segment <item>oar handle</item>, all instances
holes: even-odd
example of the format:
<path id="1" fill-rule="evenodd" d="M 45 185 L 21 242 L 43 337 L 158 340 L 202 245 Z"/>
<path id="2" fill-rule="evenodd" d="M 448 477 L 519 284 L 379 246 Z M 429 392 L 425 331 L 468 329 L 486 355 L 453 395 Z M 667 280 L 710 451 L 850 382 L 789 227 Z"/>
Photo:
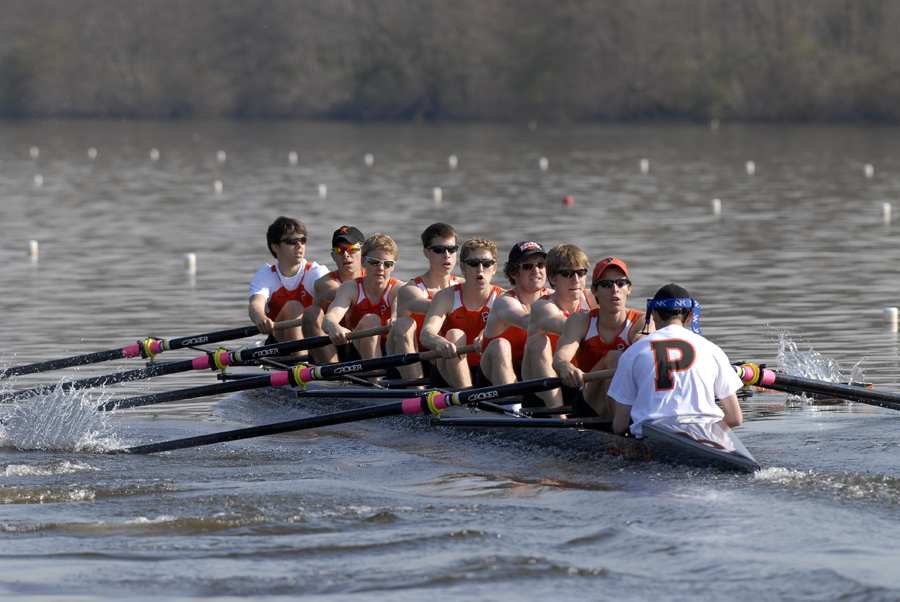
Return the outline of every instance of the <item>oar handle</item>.
<path id="1" fill-rule="evenodd" d="M 419 353 L 419 359 L 423 361 L 442 358 L 440 351 L 435 350 L 433 351 L 428 351 Z M 472 345 L 467 345 L 457 348 L 457 355 L 463 355 L 476 352 L 476 348 L 474 344 Z"/>
<path id="2" fill-rule="evenodd" d="M 299 326 L 301 326 L 303 321 L 302 318 L 298 318 L 298 319 L 276 322 L 273 327 L 274 330 L 282 330 Z"/>
<path id="3" fill-rule="evenodd" d="M 583 380 L 586 382 L 590 382 L 607 379 L 611 379 L 614 375 L 616 371 L 615 369 L 608 369 L 593 372 L 585 373 L 583 376 Z"/>
<path id="4" fill-rule="evenodd" d="M 353 340 L 389 333 L 391 326 L 386 325 L 364 330 L 356 331 L 347 334 L 346 337 L 349 340 Z"/>

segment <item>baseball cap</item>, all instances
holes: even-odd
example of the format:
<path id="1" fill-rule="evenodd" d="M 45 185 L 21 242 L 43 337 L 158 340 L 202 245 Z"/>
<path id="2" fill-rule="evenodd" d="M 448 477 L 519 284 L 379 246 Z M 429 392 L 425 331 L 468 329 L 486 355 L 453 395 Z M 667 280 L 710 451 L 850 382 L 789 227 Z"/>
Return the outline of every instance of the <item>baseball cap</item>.
<path id="1" fill-rule="evenodd" d="M 624 273 L 626 278 L 629 278 L 626 264 L 620 260 L 613 257 L 608 257 L 598 261 L 595 265 L 592 277 L 592 283 L 598 281 L 605 270 L 610 267 L 615 266 L 620 268 Z"/>
<path id="2" fill-rule="evenodd" d="M 351 244 L 360 243 L 365 241 L 365 236 L 356 227 L 344 225 L 335 231 L 332 237 L 332 247 L 335 247 L 339 245 L 339 241 L 343 240 Z"/>
<path id="3" fill-rule="evenodd" d="M 545 258 L 547 254 L 543 247 L 539 243 L 531 241 L 522 241 L 514 245 L 511 250 L 508 257 L 509 263 L 519 263 L 525 258 L 532 254 L 537 253 L 542 254 Z"/>

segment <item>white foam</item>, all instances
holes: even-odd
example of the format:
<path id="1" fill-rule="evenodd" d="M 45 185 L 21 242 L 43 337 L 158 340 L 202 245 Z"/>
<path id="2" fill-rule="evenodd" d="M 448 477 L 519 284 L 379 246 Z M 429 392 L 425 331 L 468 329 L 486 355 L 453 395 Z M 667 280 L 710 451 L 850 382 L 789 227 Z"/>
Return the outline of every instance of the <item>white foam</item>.
<path id="1" fill-rule="evenodd" d="M 8 464 L 2 474 L 8 477 L 19 476 L 43 476 L 69 474 L 85 471 L 94 471 L 99 470 L 87 464 L 79 462 L 71 462 L 64 460 L 57 460 L 46 464 L 33 466 L 18 464 Z"/>

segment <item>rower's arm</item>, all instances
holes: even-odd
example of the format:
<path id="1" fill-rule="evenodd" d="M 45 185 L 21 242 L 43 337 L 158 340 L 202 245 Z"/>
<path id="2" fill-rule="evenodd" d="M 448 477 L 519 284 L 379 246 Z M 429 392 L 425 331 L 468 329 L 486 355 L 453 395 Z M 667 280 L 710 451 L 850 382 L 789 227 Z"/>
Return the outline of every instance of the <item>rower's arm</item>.
<path id="1" fill-rule="evenodd" d="M 423 291 L 416 285 L 415 281 L 412 280 L 400 288 L 398 295 L 398 315 L 404 316 L 412 314 L 426 315 L 430 306 L 431 301 Z"/>
<path id="2" fill-rule="evenodd" d="M 330 303 L 334 300 L 335 295 L 341 283 L 326 275 L 316 280 L 314 284 L 314 296 L 313 303 L 319 306 L 324 310 L 328 308 Z"/>
<path id="3" fill-rule="evenodd" d="M 495 315 L 501 320 L 509 325 L 523 329 L 528 329 L 529 312 L 522 308 L 522 304 L 517 300 L 508 295 L 504 295 L 495 300 L 490 315 Z"/>
<path id="4" fill-rule="evenodd" d="M 439 334 L 440 330 L 453 307 L 454 292 L 452 286 L 435 293 L 425 318 L 420 336 L 420 342 L 427 348 L 440 351 L 445 359 L 452 359 L 456 354 L 455 345 Z"/>
<path id="5" fill-rule="evenodd" d="M 632 406 L 616 402 L 616 409 L 613 422 L 613 432 L 617 435 L 623 435 L 626 433 L 629 426 Z"/>
<path id="6" fill-rule="evenodd" d="M 733 427 L 739 426 L 742 422 L 742 412 L 736 395 L 734 393 L 724 398 L 720 399 L 723 411 L 725 415 L 724 421 L 728 426 Z"/>
<path id="7" fill-rule="evenodd" d="M 355 280 L 351 280 L 340 285 L 330 306 L 328 312 L 324 315 L 322 326 L 323 330 L 331 339 L 334 344 L 347 344 L 346 335 L 350 331 L 339 324 L 356 301 L 357 289 L 357 284 Z"/>
<path id="8" fill-rule="evenodd" d="M 584 385 L 583 376 L 583 371 L 576 367 L 572 362 L 588 329 L 590 317 L 590 312 L 582 311 L 571 315 L 566 321 L 564 327 L 557 344 L 557 349 L 552 362 L 552 367 L 563 380 L 566 387 L 580 387 Z"/>
<path id="9" fill-rule="evenodd" d="M 392 324 L 396 322 L 399 313 L 398 304 L 399 288 L 395 286 L 392 290 L 389 296 L 389 301 L 391 309 L 391 319 L 390 323 Z"/>
<path id="10" fill-rule="evenodd" d="M 541 299 L 532 303 L 529 321 L 531 326 L 538 328 L 544 333 L 561 335 L 563 331 L 567 318 L 561 313 L 551 301 L 545 299 Z"/>
<path id="11" fill-rule="evenodd" d="M 263 295 L 255 294 L 250 298 L 248 311 L 250 320 L 259 330 L 263 334 L 272 334 L 274 330 L 274 321 L 269 318 L 265 314 L 266 299 Z"/>

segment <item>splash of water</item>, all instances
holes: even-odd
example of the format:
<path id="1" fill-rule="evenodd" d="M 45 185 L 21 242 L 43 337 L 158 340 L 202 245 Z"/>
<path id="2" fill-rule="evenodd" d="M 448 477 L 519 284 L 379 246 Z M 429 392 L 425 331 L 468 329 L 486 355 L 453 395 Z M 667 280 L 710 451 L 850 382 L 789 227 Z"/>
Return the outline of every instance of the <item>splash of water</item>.
<path id="1" fill-rule="evenodd" d="M 834 359 L 821 354 L 810 346 L 805 352 L 800 350 L 788 331 L 777 330 L 773 332 L 777 335 L 779 349 L 777 358 L 778 370 L 788 374 L 829 382 L 862 382 L 864 377 L 861 365 L 862 360 L 855 363 L 851 368 L 849 376 L 842 374 L 840 362 Z"/>
<path id="2" fill-rule="evenodd" d="M 92 397 L 89 391 L 78 391 L 67 393 L 58 390 L 49 394 L 37 396 L 17 405 L 0 425 L 0 445 L 13 446 L 20 450 L 95 452 L 119 448 L 123 445 L 109 424 L 109 413 L 97 411 L 97 406 L 107 400 L 111 395 L 102 392 Z"/>

